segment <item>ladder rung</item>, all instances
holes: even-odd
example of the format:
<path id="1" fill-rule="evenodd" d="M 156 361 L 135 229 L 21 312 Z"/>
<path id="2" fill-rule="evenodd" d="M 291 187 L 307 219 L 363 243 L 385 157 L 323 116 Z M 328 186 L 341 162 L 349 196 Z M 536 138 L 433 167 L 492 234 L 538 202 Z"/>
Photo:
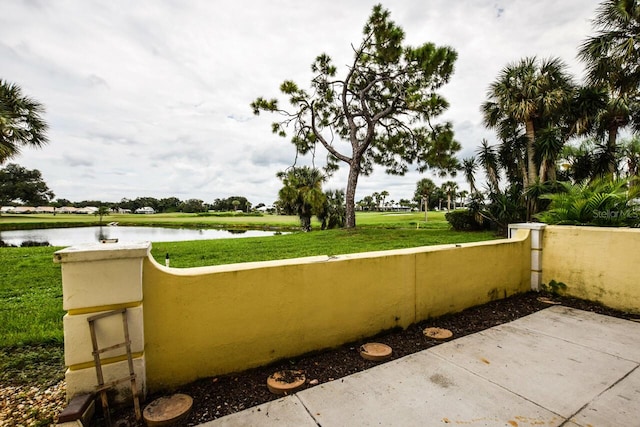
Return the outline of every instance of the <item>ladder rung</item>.
<path id="1" fill-rule="evenodd" d="M 120 308 L 122 309 L 118 309 L 88 317 L 87 320 L 88 322 L 92 322 L 99 319 L 111 316 L 117 314 L 121 314 L 125 312 L 127 308 Z"/>
<path id="2" fill-rule="evenodd" d="M 97 349 L 91 353 L 94 355 L 104 353 L 112 350 L 120 348 L 125 347 L 128 345 L 130 345 L 130 341 L 125 341 L 108 347 Z"/>
<path id="3" fill-rule="evenodd" d="M 96 392 L 99 392 L 104 391 L 111 388 L 120 383 L 127 381 L 132 381 L 136 379 L 136 374 L 131 374 L 130 376 L 121 378 L 102 385 L 96 387 Z"/>

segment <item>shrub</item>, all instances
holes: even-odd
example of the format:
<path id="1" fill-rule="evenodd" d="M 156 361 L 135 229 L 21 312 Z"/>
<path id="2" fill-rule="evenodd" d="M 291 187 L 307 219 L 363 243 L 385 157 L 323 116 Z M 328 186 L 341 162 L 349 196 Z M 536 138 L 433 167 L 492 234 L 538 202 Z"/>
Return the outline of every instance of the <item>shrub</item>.
<path id="1" fill-rule="evenodd" d="M 551 201 L 549 209 L 536 215 L 541 221 L 549 224 L 572 225 L 612 226 L 623 226 L 636 227 L 640 226 L 640 208 L 635 204 L 635 200 L 640 194 L 640 188 L 636 179 L 629 180 L 623 179 L 610 180 L 606 178 L 602 178 L 579 184 L 561 183 L 563 192 L 542 196 Z"/>
<path id="2" fill-rule="evenodd" d="M 47 241 L 42 242 L 38 241 L 26 240 L 21 243 L 21 247 L 36 247 L 45 246 L 43 247 L 51 246 L 49 242 Z"/>
<path id="3" fill-rule="evenodd" d="M 459 231 L 477 231 L 489 229 L 489 223 L 482 220 L 482 217 L 478 217 L 475 213 L 469 210 L 456 210 L 445 214 L 446 219 L 454 230 Z"/>

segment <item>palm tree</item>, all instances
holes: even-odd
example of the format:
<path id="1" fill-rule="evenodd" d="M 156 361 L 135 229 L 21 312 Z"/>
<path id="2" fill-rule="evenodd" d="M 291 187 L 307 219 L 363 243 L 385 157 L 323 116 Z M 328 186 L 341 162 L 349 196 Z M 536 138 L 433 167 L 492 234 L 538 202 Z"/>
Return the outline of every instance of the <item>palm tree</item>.
<path id="1" fill-rule="evenodd" d="M 578 57 L 586 63 L 588 80 L 593 85 L 606 89 L 609 93 L 609 102 L 599 118 L 599 134 L 607 134 L 607 148 L 611 158 L 615 158 L 616 141 L 620 130 L 630 124 L 639 109 L 637 98 L 640 79 L 640 6 L 636 0 L 604 0 L 598 8 L 593 23 L 595 34 L 584 41 L 580 47 Z M 615 165 L 611 162 L 608 167 L 611 176 L 615 173 Z"/>
<path id="2" fill-rule="evenodd" d="M 437 187 L 435 183 L 431 179 L 427 178 L 423 178 L 418 182 L 416 187 L 415 198 L 420 200 L 425 212 L 425 223 L 427 220 L 427 214 L 429 203 L 429 199 L 430 195 L 434 192 Z"/>
<path id="3" fill-rule="evenodd" d="M 527 140 L 526 136 L 522 130 L 517 128 L 517 124 L 513 123 L 508 129 L 504 129 L 500 136 L 501 142 L 496 149 L 497 163 L 504 171 L 506 179 L 510 184 L 520 186 L 524 188 L 527 179 L 526 160 Z"/>
<path id="4" fill-rule="evenodd" d="M 455 202 L 456 190 L 458 189 L 458 185 L 456 182 L 452 181 L 448 181 L 442 184 L 442 190 L 446 193 L 447 197 L 447 210 L 450 211 L 451 209 L 451 204 L 452 198 L 454 201 L 454 210 L 455 208 Z"/>
<path id="5" fill-rule="evenodd" d="M 389 196 L 389 192 L 385 190 L 384 190 L 380 192 L 380 196 L 382 201 L 382 205 L 383 207 L 386 206 L 385 203 L 385 198 Z"/>
<path id="6" fill-rule="evenodd" d="M 624 161 L 626 162 L 627 176 L 640 176 L 640 138 L 635 137 L 630 140 L 625 142 L 623 146 Z"/>
<path id="7" fill-rule="evenodd" d="M 377 192 L 373 192 L 375 193 L 372 193 L 372 198 L 374 199 L 377 211 L 380 211 L 380 206 L 382 198 L 381 194 Z"/>
<path id="8" fill-rule="evenodd" d="M 322 183 L 327 179 L 318 168 L 304 167 L 292 168 L 285 172 L 280 172 L 276 175 L 283 181 L 283 186 L 278 193 L 281 203 L 290 207 L 296 212 L 300 219 L 302 231 L 311 231 L 311 217 L 321 213 L 325 204 L 326 196 L 322 189 Z"/>
<path id="9" fill-rule="evenodd" d="M 460 198 L 460 204 L 462 208 L 465 204 L 465 201 L 467 197 L 470 193 L 465 190 L 462 191 L 458 193 L 458 197 Z"/>
<path id="10" fill-rule="evenodd" d="M 327 190 L 325 193 L 325 202 L 323 207 L 317 215 L 319 220 L 322 222 L 321 227 L 322 230 L 328 229 L 339 228 L 343 227 L 346 221 L 345 193 L 344 190 Z"/>
<path id="11" fill-rule="evenodd" d="M 557 121 L 557 117 L 566 109 L 575 88 L 571 77 L 566 71 L 566 65 L 558 58 L 552 58 L 540 61 L 535 57 L 529 57 L 521 60 L 504 68 L 496 81 L 491 84 L 487 93 L 489 99 L 482 106 L 485 125 L 491 128 L 496 128 L 502 134 L 506 128 L 512 128 L 514 123 L 524 128 L 527 141 L 526 157 L 527 171 L 525 187 L 539 177 L 538 170 L 535 159 L 535 146 L 536 134 L 542 124 L 548 124 Z"/>
<path id="12" fill-rule="evenodd" d="M 19 86 L 0 79 L 0 164 L 19 154 L 22 146 L 40 147 L 48 142 L 46 135 L 47 125 L 40 115 L 45 112 L 43 106 L 34 100 L 23 95 Z"/>
<path id="13" fill-rule="evenodd" d="M 470 189 L 470 193 L 473 194 L 477 192 L 475 185 L 475 174 L 478 165 L 474 156 L 463 159 L 462 165 L 462 169 L 464 173 L 466 181 L 469 185 Z"/>
<path id="14" fill-rule="evenodd" d="M 483 167 L 488 180 L 490 191 L 495 192 L 499 192 L 499 177 L 498 173 L 499 167 L 498 158 L 495 150 L 493 146 L 490 146 L 487 139 L 482 139 L 480 148 L 476 151 L 479 164 Z"/>
<path id="15" fill-rule="evenodd" d="M 556 181 L 556 171 L 557 167 L 556 162 L 564 144 L 564 139 L 561 131 L 558 127 L 548 126 L 540 131 L 535 143 L 536 150 L 536 158 L 537 162 L 540 166 L 539 170 L 538 181 L 545 183 L 547 180 Z M 530 181 L 528 185 L 533 185 Z"/>

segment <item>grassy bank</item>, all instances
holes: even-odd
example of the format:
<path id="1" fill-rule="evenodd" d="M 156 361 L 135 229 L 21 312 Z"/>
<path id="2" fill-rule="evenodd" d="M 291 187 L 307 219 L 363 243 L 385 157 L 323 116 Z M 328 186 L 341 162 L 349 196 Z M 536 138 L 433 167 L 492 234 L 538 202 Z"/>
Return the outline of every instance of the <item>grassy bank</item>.
<path id="1" fill-rule="evenodd" d="M 295 233 L 270 237 L 239 239 L 225 239 L 179 242 L 152 243 L 152 256 L 163 264 L 166 253 L 170 254 L 171 266 L 179 268 L 281 259 L 320 255 L 334 255 L 425 246 L 487 240 L 495 237 L 490 233 L 469 233 L 438 229 L 408 229 L 366 228 L 362 227 L 356 230 L 332 230 L 308 233 Z"/>
<path id="2" fill-rule="evenodd" d="M 250 215 L 230 213 L 193 214 L 181 213 L 167 213 L 148 215 L 122 214 L 115 214 L 103 216 L 101 222 L 99 217 L 94 215 L 64 214 L 53 215 L 49 214 L 4 214 L 0 216 L 0 231 L 7 230 L 83 226 L 91 226 L 115 222 L 122 226 L 130 225 L 143 226 L 185 227 L 198 228 L 242 228 L 265 229 L 299 229 L 299 220 L 297 216 L 275 215 Z M 376 212 L 359 212 L 357 216 L 358 225 L 369 227 L 414 227 L 419 223 L 440 228 L 444 221 L 444 213 L 429 212 L 429 223 L 424 223 L 424 213 Z M 314 218 L 312 225 L 316 229 L 320 227 L 320 223 Z"/>
<path id="3" fill-rule="evenodd" d="M 299 227 L 298 218 L 294 216 L 274 215 L 249 215 L 237 214 L 205 215 L 178 213 L 168 213 L 166 214 L 141 215 L 131 214 L 115 214 L 103 216 L 101 222 L 99 217 L 95 215 L 65 214 L 42 214 L 4 215 L 0 216 L 0 231 L 7 230 L 83 226 L 90 226 L 103 225 L 114 222 L 122 226 L 154 226 L 177 227 L 204 228 L 282 228 L 287 229 Z"/>

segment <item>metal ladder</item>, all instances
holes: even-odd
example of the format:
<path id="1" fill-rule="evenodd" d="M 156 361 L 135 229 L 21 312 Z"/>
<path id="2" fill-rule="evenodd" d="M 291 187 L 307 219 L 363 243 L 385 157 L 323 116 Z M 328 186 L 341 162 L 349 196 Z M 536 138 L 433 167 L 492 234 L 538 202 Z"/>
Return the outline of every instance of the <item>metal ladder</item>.
<path id="1" fill-rule="evenodd" d="M 127 320 L 127 308 L 122 308 L 95 315 L 87 318 L 89 325 L 92 343 L 94 360 L 98 384 L 95 391 L 100 394 L 104 415 L 107 426 L 111 427 L 111 416 L 109 410 L 107 391 L 122 382 L 130 381 L 132 395 L 134 404 L 136 419 L 139 421 L 141 417 L 140 407 L 132 356 L 131 345 Z M 102 353 L 124 347 L 126 351 L 129 371 L 129 376 L 105 383 L 102 368 L 101 354 Z M 119 314 L 122 316 L 124 337 L 124 341 L 108 347 L 102 348 L 99 347 L 96 334 L 96 321 Z"/>

